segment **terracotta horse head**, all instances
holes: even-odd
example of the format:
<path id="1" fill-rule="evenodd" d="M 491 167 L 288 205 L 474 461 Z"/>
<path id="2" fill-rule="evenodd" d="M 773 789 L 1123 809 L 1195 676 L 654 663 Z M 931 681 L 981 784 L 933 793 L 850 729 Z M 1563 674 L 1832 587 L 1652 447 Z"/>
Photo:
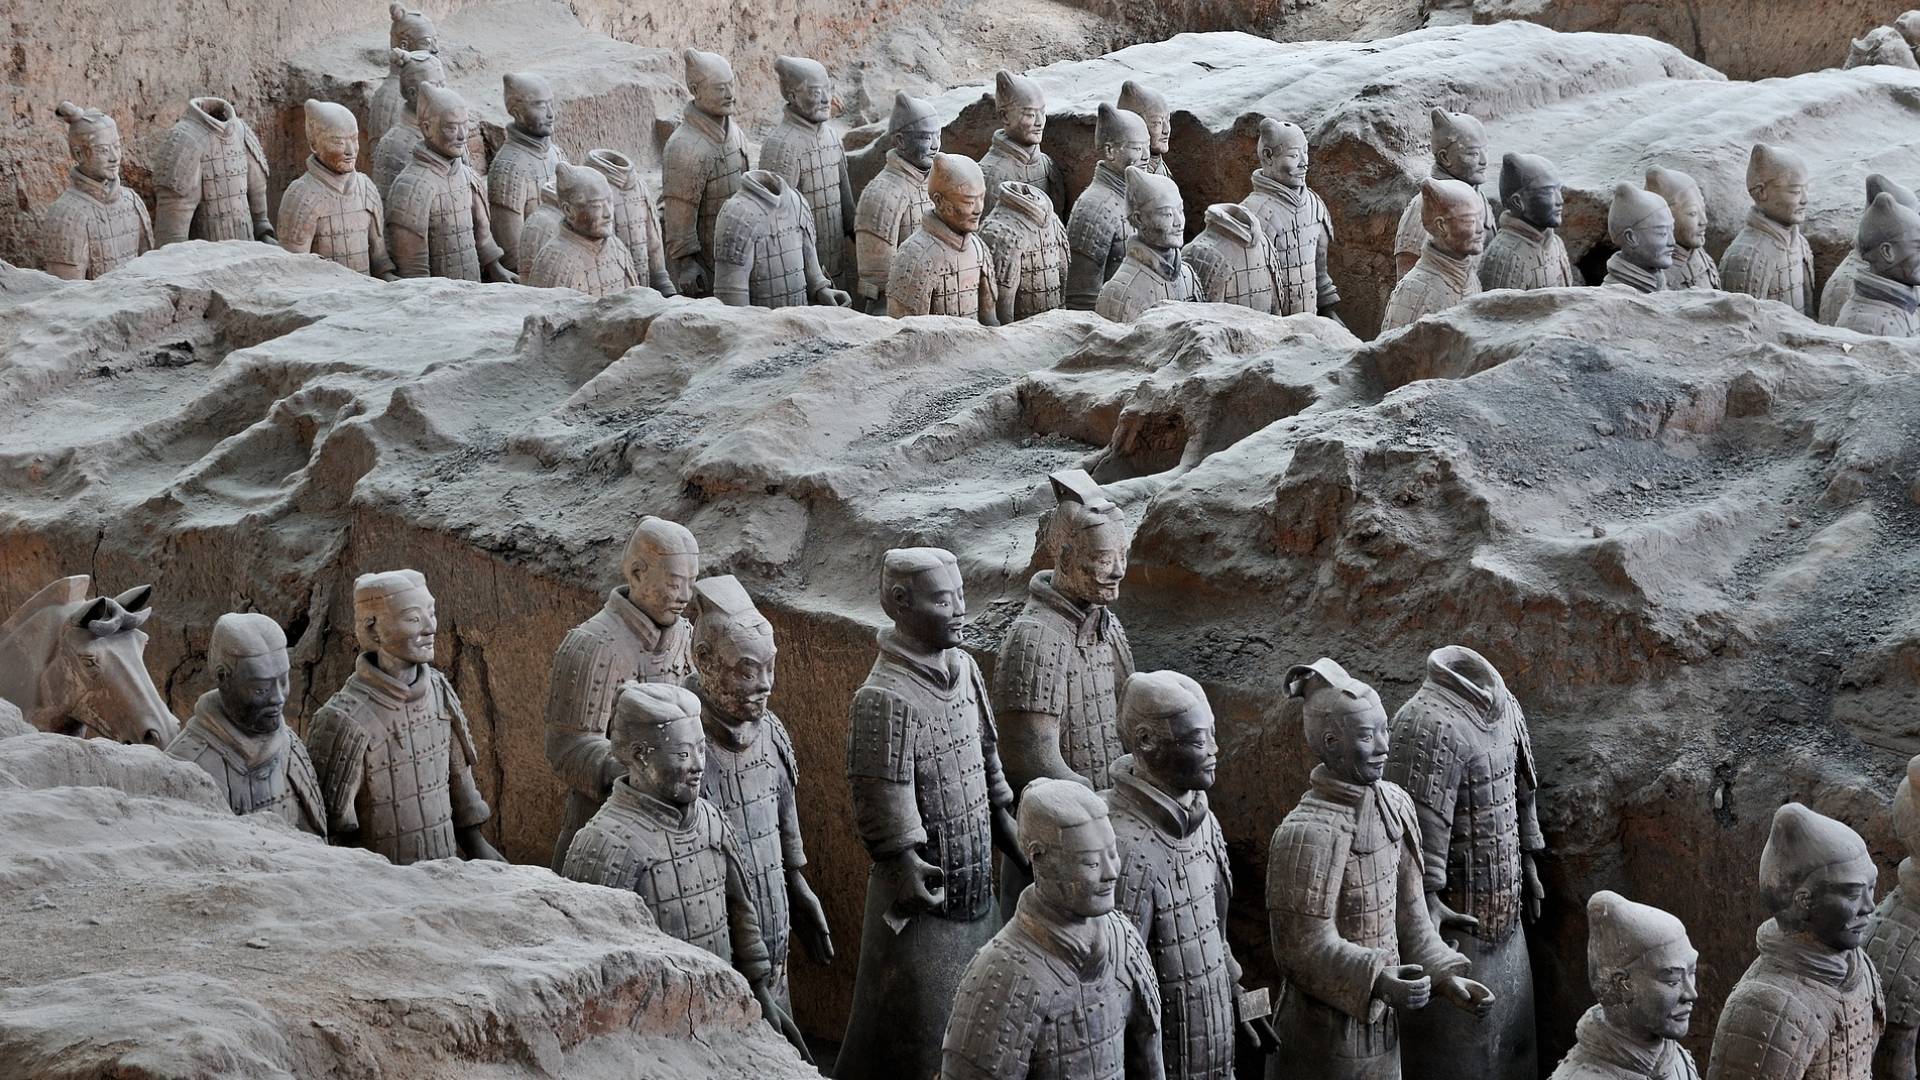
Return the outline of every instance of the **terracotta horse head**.
<path id="1" fill-rule="evenodd" d="M 151 586 L 140 586 L 115 597 L 88 597 L 90 577 L 81 574 L 51 582 L 0 625 L 0 696 L 18 706 L 31 724 L 43 731 L 84 736 L 96 735 L 122 742 L 163 747 L 178 734 L 179 725 L 152 682 L 143 660 L 147 636 L 140 628 L 150 616 Z"/>

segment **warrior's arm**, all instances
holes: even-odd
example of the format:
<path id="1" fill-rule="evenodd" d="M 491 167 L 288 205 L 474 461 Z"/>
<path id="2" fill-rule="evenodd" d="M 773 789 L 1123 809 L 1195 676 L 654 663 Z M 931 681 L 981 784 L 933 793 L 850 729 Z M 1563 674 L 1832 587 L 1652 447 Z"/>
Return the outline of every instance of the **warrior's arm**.
<path id="1" fill-rule="evenodd" d="M 423 278 L 431 275 L 428 244 L 425 235 L 403 225 L 395 224 L 390 229 L 391 253 L 396 273 L 403 278 Z"/>
<path id="2" fill-rule="evenodd" d="M 1340 294 L 1329 274 L 1329 252 L 1333 238 L 1331 228 L 1323 226 L 1320 241 L 1317 245 L 1316 258 L 1316 281 L 1317 305 L 1321 310 L 1329 309 L 1339 304 Z"/>
<path id="3" fill-rule="evenodd" d="M 505 262 L 503 249 L 494 242 L 488 202 L 481 185 L 475 184 L 472 193 L 474 240 L 477 258 L 483 269 L 482 280 L 511 282 L 517 279 Z"/>
<path id="4" fill-rule="evenodd" d="M 978 305 L 979 321 L 985 326 L 997 326 L 1002 324 L 998 316 L 998 294 L 991 258 L 982 259 L 978 285 Z M 973 243 L 981 244 L 976 238 Z M 984 255 L 984 244 L 981 249 Z"/>
<path id="5" fill-rule="evenodd" d="M 368 238 L 370 275 L 387 280 L 395 280 L 395 267 L 387 251 L 382 211 L 377 206 L 369 215 L 369 231 Z"/>
<path id="6" fill-rule="evenodd" d="M 995 306 L 999 325 L 1007 325 L 1015 320 L 1017 293 L 1020 280 L 1020 273 L 1017 259 L 1008 266 L 996 269 L 996 287 Z"/>
<path id="7" fill-rule="evenodd" d="M 1373 993 L 1381 973 L 1395 966 L 1390 952 L 1362 946 L 1340 937 L 1335 918 L 1348 844 L 1348 837 L 1325 825 L 1284 822 L 1274 835 L 1269 858 L 1267 901 L 1271 947 L 1278 966 L 1289 982 L 1306 994 L 1362 1022 L 1377 1020 L 1387 1005 Z"/>
<path id="8" fill-rule="evenodd" d="M 913 273 L 912 268 L 896 249 L 892 255 L 892 261 L 885 288 L 888 316 L 898 318 L 929 313 L 931 306 L 931 298 L 934 282 L 933 275 L 926 273 Z"/>
<path id="9" fill-rule="evenodd" d="M 855 243 L 858 272 L 858 286 L 860 297 L 870 301 L 877 301 L 885 296 L 895 246 L 891 240 L 867 229 L 861 229 L 856 232 Z"/>
<path id="10" fill-rule="evenodd" d="M 648 199 L 643 217 L 642 227 L 645 233 L 647 264 L 645 270 L 651 287 L 666 296 L 677 295 L 677 290 L 667 269 L 665 251 L 659 224 Z"/>
<path id="11" fill-rule="evenodd" d="M 843 235 L 851 237 L 854 233 L 856 204 L 846 157 L 843 153 L 838 166 L 840 199 L 842 212 L 841 217 Z"/>
<path id="12" fill-rule="evenodd" d="M 290 205 L 292 201 L 283 194 L 277 232 L 277 239 L 281 247 L 288 252 L 298 254 L 311 253 L 316 221 L 312 213 L 294 214 L 298 207 Z"/>
<path id="13" fill-rule="evenodd" d="M 43 242 L 43 269 L 54 276 L 67 280 L 85 280 L 87 268 L 87 243 L 83 230 L 72 227 L 69 220 L 49 220 L 44 225 Z M 60 212 L 56 206 L 55 215 Z"/>
<path id="14" fill-rule="evenodd" d="M 744 307 L 750 305 L 750 266 L 744 263 L 715 260 L 712 295 L 728 306 Z"/>
<path id="15" fill-rule="evenodd" d="M 488 210 L 490 217 L 490 234 L 494 242 L 502 252 L 501 263 L 511 269 L 518 270 L 531 265 L 533 253 L 520 251 L 519 241 L 525 222 L 525 208 L 515 204 L 510 192 L 500 192 L 498 202 L 490 194 Z"/>
<path id="16" fill-rule="evenodd" d="M 613 677 L 608 657 L 590 638 L 577 632 L 569 634 L 556 653 L 551 673 L 545 715 L 545 756 L 556 776 L 571 789 L 597 802 L 609 795 L 614 781 L 627 772 L 615 757 L 604 730 L 618 692 L 619 680 Z"/>
<path id="17" fill-rule="evenodd" d="M 664 194 L 662 204 L 667 258 L 676 261 L 688 259 L 697 255 L 702 249 L 697 230 L 698 205 L 695 201 L 682 197 L 669 191 Z"/>
<path id="18" fill-rule="evenodd" d="M 185 241 L 189 238 L 193 218 L 199 202 L 200 185 L 196 174 L 192 184 L 182 190 L 156 185 L 155 194 L 156 205 L 155 222 L 156 246 Z"/>
<path id="19" fill-rule="evenodd" d="M 56 277 L 67 280 L 84 280 L 86 273 L 86 265 L 84 261 L 77 263 L 49 259 L 44 262 L 43 267 L 45 271 Z"/>
<path id="20" fill-rule="evenodd" d="M 1102 285 L 1108 277 L 1104 255 L 1097 252 L 1088 252 L 1076 247 L 1072 250 L 1066 285 L 1066 307 L 1076 310 L 1093 310 Z"/>
<path id="21" fill-rule="evenodd" d="M 771 977 L 772 965 L 763 936 L 738 847 L 729 830 L 723 846 L 726 868 L 726 902 L 733 967 L 755 988 L 763 986 Z"/>
<path id="22" fill-rule="evenodd" d="M 276 240 L 275 230 L 267 209 L 267 177 L 264 161 L 248 154 L 248 201 L 255 238 L 264 241 Z"/>
<path id="23" fill-rule="evenodd" d="M 1429 914 L 1420 858 L 1419 840 L 1410 830 L 1402 838 L 1396 885 L 1397 900 L 1395 918 L 1401 958 L 1404 963 L 1421 965 L 1425 974 L 1437 981 L 1445 975 L 1469 975 L 1469 960 L 1447 944 Z"/>
<path id="24" fill-rule="evenodd" d="M 1125 1080 L 1162 1080 L 1166 1076 L 1159 1010 L 1158 1003 L 1149 1003 L 1136 995 L 1135 1004 L 1128 1017 L 1124 1058 Z"/>
<path id="25" fill-rule="evenodd" d="M 1092 780 L 1072 770 L 1065 761 L 1060 748 L 1060 717 L 1050 714 L 1021 710 L 1011 710 L 1003 714 L 1005 734 L 1004 759 L 1008 783 L 1013 791 L 1021 791 L 1033 780 L 1042 777 L 1073 780 L 1092 788 Z"/>
<path id="26" fill-rule="evenodd" d="M 1876 1046 L 1872 1064 L 1872 1080 L 1909 1080 L 1916 1075 L 1916 1035 L 1920 1033 L 1920 1028 L 1889 1023 Z"/>

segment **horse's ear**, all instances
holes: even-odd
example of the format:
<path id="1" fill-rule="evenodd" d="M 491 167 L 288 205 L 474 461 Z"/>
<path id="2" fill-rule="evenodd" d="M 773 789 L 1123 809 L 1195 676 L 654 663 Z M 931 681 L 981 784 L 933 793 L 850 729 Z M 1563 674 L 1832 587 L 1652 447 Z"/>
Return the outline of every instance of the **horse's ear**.
<path id="1" fill-rule="evenodd" d="M 116 602 L 125 610 L 131 612 L 146 609 L 150 602 L 153 589 L 152 585 L 141 585 L 129 590 L 115 598 Z"/>
<path id="2" fill-rule="evenodd" d="M 97 621 L 112 620 L 117 613 L 113 610 L 116 603 L 112 598 L 103 596 L 97 598 L 85 607 L 75 621 L 76 625 L 87 626 Z"/>
<path id="3" fill-rule="evenodd" d="M 129 610 L 124 612 L 118 624 L 118 630 L 123 631 L 136 630 L 143 626 L 148 620 L 152 613 L 151 608 L 142 608 L 138 610 Z"/>

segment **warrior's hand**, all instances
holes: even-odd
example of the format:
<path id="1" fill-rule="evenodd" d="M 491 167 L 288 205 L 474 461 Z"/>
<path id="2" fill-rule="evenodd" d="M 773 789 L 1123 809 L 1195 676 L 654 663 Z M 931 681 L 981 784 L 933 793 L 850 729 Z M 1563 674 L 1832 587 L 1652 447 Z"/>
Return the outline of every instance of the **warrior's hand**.
<path id="1" fill-rule="evenodd" d="M 792 1016 L 774 1000 L 770 987 L 763 982 L 752 988 L 753 995 L 762 1008 L 764 1017 L 770 1025 L 791 1043 L 805 1062 L 810 1065 L 814 1064 L 814 1060 Z"/>
<path id="2" fill-rule="evenodd" d="M 1492 991 L 1483 984 L 1457 975 L 1443 977 L 1433 988 L 1452 1005 L 1472 1014 L 1477 1018 L 1484 1018 L 1490 1014 L 1496 1000 Z"/>
<path id="3" fill-rule="evenodd" d="M 271 219 L 264 216 L 253 220 L 253 229 L 256 241 L 270 243 L 277 243 L 277 235 Z"/>
<path id="4" fill-rule="evenodd" d="M 944 903 L 947 897 L 942 870 L 922 859 L 914 848 L 906 848 L 887 865 L 894 880 L 895 894 L 891 909 L 898 916 L 909 918 L 922 914 Z"/>
<path id="5" fill-rule="evenodd" d="M 1438 893 L 1427 893 L 1427 904 L 1432 924 L 1443 937 L 1450 931 L 1477 932 L 1480 925 L 1478 918 L 1454 911 L 1441 899 Z"/>
<path id="6" fill-rule="evenodd" d="M 492 283 L 518 284 L 519 280 L 518 275 L 504 266 L 499 260 L 495 260 L 483 268 L 483 280 Z"/>
<path id="7" fill-rule="evenodd" d="M 690 296 L 706 296 L 710 290 L 710 280 L 706 270 L 695 258 L 685 258 L 674 274 L 675 284 L 680 294 Z"/>
<path id="8" fill-rule="evenodd" d="M 810 299 L 816 306 L 827 306 L 848 307 L 851 302 L 851 297 L 847 292 L 828 286 L 824 286 L 815 292 Z"/>
<path id="9" fill-rule="evenodd" d="M 1393 1007 L 1405 1010 L 1417 1010 L 1425 1008 L 1431 999 L 1432 985 L 1431 979 L 1425 975 L 1421 966 L 1416 963 L 1385 968 L 1376 977 L 1372 995 L 1383 1000 Z"/>
<path id="10" fill-rule="evenodd" d="M 1538 872 L 1535 854 L 1527 853 L 1522 855 L 1522 865 L 1524 881 L 1525 914 L 1529 922 L 1537 922 L 1542 914 L 1546 893 Z"/>
<path id="11" fill-rule="evenodd" d="M 824 965 L 830 964 L 834 958 L 835 952 L 827 920 L 820 902 L 798 867 L 787 870 L 787 882 L 793 925 L 810 957 L 814 962 Z"/>
<path id="12" fill-rule="evenodd" d="M 1279 1048 L 1280 1040 L 1270 1018 L 1262 1016 L 1239 1020 L 1238 1027 L 1241 1036 L 1246 1040 L 1262 1055 L 1272 1054 Z"/>
<path id="13" fill-rule="evenodd" d="M 509 861 L 485 839 L 477 825 L 456 829 L 456 840 L 458 848 L 464 857 L 469 860 L 495 861 L 503 863 Z"/>
<path id="14" fill-rule="evenodd" d="M 1009 808 L 995 806 L 991 812 L 992 838 L 995 846 L 1024 873 L 1031 877 L 1031 864 L 1019 848 L 1017 826 L 1013 813 Z"/>

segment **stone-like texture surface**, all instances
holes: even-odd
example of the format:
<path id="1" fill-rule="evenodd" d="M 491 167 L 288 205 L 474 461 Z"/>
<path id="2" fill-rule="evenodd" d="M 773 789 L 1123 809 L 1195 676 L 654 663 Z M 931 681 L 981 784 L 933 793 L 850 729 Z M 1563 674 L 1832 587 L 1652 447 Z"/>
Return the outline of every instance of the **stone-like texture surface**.
<path id="1" fill-rule="evenodd" d="M 595 1077 L 796 1078 L 814 1075 L 763 1022 L 739 977 L 709 955 L 659 934 L 637 897 L 560 880 L 544 869 L 451 861 L 401 868 L 357 850 L 332 848 L 269 821 L 233 816 L 203 772 L 151 750 L 50 734 L 0 741 L 0 932 L 10 944 L 0 987 L 0 1074 L 54 1079 L 108 1077 L 196 1080 L 385 1075 L 423 1078 Z"/>

